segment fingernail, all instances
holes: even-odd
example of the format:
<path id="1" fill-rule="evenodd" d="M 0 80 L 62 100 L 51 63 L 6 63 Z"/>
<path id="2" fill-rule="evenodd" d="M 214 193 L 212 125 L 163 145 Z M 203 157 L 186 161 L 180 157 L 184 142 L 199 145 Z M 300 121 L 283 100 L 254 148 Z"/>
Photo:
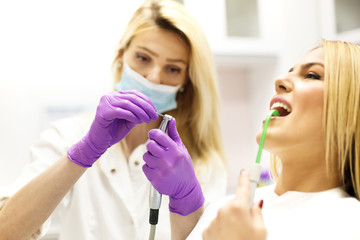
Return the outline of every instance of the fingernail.
<path id="1" fill-rule="evenodd" d="M 264 201 L 262 200 L 260 200 L 259 204 L 259 208 L 262 209 L 263 207 L 263 205 Z"/>
<path id="2" fill-rule="evenodd" d="M 245 174 L 246 172 L 246 170 L 245 169 L 241 169 L 240 174 L 241 175 Z"/>

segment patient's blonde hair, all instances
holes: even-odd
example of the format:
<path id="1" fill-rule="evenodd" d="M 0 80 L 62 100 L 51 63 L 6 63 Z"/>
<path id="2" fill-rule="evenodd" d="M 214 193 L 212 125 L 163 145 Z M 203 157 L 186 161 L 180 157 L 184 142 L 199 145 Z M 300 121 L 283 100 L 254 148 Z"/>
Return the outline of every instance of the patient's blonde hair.
<path id="1" fill-rule="evenodd" d="M 326 137 L 325 147 L 326 151 L 326 159 L 329 173 L 336 171 L 342 182 L 345 190 L 351 195 L 360 200 L 360 47 L 350 42 L 323 40 L 321 47 L 324 49 L 324 66 L 325 70 L 324 77 L 324 112 L 323 121 Z M 280 160 L 274 155 L 271 156 L 271 171 L 276 180 L 281 170 Z"/>
<path id="2" fill-rule="evenodd" d="M 120 41 L 113 64 L 113 68 L 115 83 L 121 81 L 122 67 L 119 67 L 119 62 L 125 50 L 131 44 L 131 40 L 136 36 L 142 33 L 156 29 L 165 29 L 173 32 L 187 44 L 190 50 L 190 56 L 188 68 L 188 76 L 189 80 L 184 87 L 184 91 L 178 93 L 177 98 L 178 108 L 168 113 L 176 118 L 178 131 L 194 162 L 205 162 L 215 157 L 224 161 L 225 157 L 218 115 L 220 104 L 220 100 L 214 62 L 206 37 L 196 19 L 187 11 L 183 5 L 175 1 L 169 0 L 147 0 L 139 7 L 130 20 Z"/>

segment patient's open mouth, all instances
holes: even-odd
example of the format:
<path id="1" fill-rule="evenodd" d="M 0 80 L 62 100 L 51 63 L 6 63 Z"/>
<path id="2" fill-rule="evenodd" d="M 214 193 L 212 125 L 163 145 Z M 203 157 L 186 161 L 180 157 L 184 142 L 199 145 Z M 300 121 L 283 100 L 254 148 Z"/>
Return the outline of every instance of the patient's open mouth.
<path id="1" fill-rule="evenodd" d="M 279 117 L 283 117 L 286 116 L 291 113 L 291 108 L 285 104 L 281 102 L 274 102 L 271 107 L 270 109 L 275 110 L 277 110 L 279 113 Z"/>

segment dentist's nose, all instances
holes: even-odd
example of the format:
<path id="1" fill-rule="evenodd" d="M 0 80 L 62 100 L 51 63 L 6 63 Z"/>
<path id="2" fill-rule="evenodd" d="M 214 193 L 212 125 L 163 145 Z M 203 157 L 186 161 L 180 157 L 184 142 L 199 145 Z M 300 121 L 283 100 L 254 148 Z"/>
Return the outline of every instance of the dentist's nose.
<path id="1" fill-rule="evenodd" d="M 280 77 L 278 77 L 275 81 L 275 89 L 277 93 L 284 92 L 288 92 L 292 91 L 294 86 L 292 81 L 290 79 L 288 75 L 284 75 Z"/>
<path id="2" fill-rule="evenodd" d="M 149 81 L 156 84 L 160 84 L 162 83 L 161 78 L 161 69 L 158 67 L 154 67 L 150 69 L 149 70 L 145 75 L 144 77 Z"/>

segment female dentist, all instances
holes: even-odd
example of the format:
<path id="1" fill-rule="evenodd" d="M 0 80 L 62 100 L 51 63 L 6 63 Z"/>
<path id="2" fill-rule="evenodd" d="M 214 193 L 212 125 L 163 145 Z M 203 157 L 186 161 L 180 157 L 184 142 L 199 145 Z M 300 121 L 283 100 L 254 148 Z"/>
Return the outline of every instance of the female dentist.
<path id="1" fill-rule="evenodd" d="M 133 15 L 120 41 L 113 64 L 116 91 L 104 95 L 99 102 L 95 116 L 78 116 L 56 122 L 43 132 L 40 140 L 31 148 L 32 162 L 23 176 L 0 197 L 0 239 L 20 239 L 39 238 L 46 233 L 47 223 L 43 224 L 57 207 L 59 211 L 61 232 L 59 239 L 71 240 L 88 239 L 146 239 L 149 235 L 149 198 L 150 184 L 142 172 L 142 156 L 146 150 L 145 144 L 149 129 L 158 128 L 161 121 L 156 113 L 168 113 L 178 120 L 180 133 L 192 159 L 205 196 L 209 200 L 225 195 L 227 177 L 218 118 L 219 96 L 214 64 L 211 52 L 204 34 L 196 20 L 181 4 L 171 0 L 148 0 L 143 3 Z M 159 221 L 156 233 L 156 239 L 170 239 L 170 222 L 167 208 L 163 207 L 160 211 Z M 164 196 L 162 206 L 167 205 L 168 199 Z"/>

